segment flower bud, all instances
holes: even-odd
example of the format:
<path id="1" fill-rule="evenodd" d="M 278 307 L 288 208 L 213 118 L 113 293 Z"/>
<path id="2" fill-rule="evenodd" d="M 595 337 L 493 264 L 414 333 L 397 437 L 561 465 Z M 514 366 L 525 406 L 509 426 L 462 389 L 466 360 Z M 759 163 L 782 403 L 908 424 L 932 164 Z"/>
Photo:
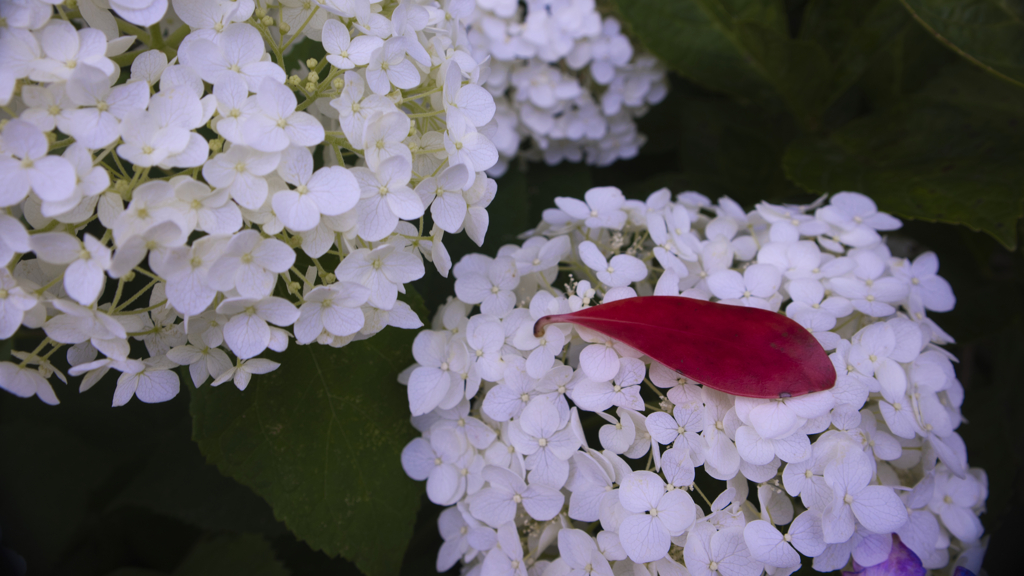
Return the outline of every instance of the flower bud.
<path id="1" fill-rule="evenodd" d="M 308 68 L 312 69 L 316 67 L 319 61 L 315 58 L 310 58 L 306 60 L 306 64 Z"/>
<path id="2" fill-rule="evenodd" d="M 112 187 L 112 191 L 113 191 L 121 196 L 126 199 L 130 196 L 130 191 L 129 182 L 122 179 L 120 179 L 115 181 Z"/>
<path id="3" fill-rule="evenodd" d="M 288 23 L 282 20 L 279 23 L 278 27 L 281 33 L 285 34 L 289 32 L 291 28 L 289 24 Z"/>

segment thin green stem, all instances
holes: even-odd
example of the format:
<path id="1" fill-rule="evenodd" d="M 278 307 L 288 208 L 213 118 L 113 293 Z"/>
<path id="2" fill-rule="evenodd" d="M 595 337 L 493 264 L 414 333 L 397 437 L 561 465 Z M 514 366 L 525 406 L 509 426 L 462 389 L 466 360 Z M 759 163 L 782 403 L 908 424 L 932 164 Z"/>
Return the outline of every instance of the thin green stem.
<path id="1" fill-rule="evenodd" d="M 75 142 L 75 140 L 72 136 L 55 142 L 48 148 L 51 152 L 59 149 L 64 148 Z"/>
<path id="2" fill-rule="evenodd" d="M 138 56 L 150 51 L 152 49 L 146 48 L 124 53 L 111 57 L 111 60 L 120 67 L 130 66 Z"/>
<path id="3" fill-rule="evenodd" d="M 110 307 L 112 309 L 116 309 L 119 302 L 121 298 L 124 286 L 126 282 L 125 278 L 123 277 L 118 280 L 118 284 L 116 289 L 115 294 Z"/>
<path id="4" fill-rule="evenodd" d="M 145 312 L 157 309 L 163 307 L 168 303 L 166 299 L 162 301 L 150 306 L 144 308 L 134 309 L 126 311 L 120 312 L 116 312 L 112 315 L 125 314 L 136 314 Z"/>
<path id="5" fill-rule="evenodd" d="M 646 377 L 643 382 L 652 390 L 657 394 L 660 399 L 665 397 L 662 391 L 658 388 Z"/>
<path id="6" fill-rule="evenodd" d="M 99 156 L 93 160 L 94 165 L 99 164 L 114 149 L 121 140 L 119 137 L 116 141 L 103 150 Z"/>
<path id="7" fill-rule="evenodd" d="M 59 345 L 56 345 L 58 343 L 53 343 L 55 344 L 52 348 L 39 358 L 40 366 L 44 362 L 55 353 L 63 347 Z"/>
<path id="8" fill-rule="evenodd" d="M 48 336 L 19 364 L 19 367 L 23 367 L 27 365 L 33 358 L 37 358 L 39 353 L 49 344 L 53 342 Z"/>
<path id="9" fill-rule="evenodd" d="M 152 48 L 157 49 L 161 49 L 164 45 L 164 40 L 161 29 L 159 23 L 153 23 L 149 28 L 149 33 L 152 44 Z"/>
<path id="10" fill-rule="evenodd" d="M 112 157 L 114 160 L 117 167 L 120 171 L 122 176 L 127 180 L 132 180 L 132 176 L 129 176 L 127 172 L 121 163 L 119 158 L 117 154 L 114 154 Z"/>
<path id="11" fill-rule="evenodd" d="M 119 30 L 124 33 L 135 36 L 138 40 L 147 46 L 152 46 L 152 40 L 149 34 L 145 30 L 126 21 L 120 18 L 115 17 L 115 21 Z"/>
<path id="12" fill-rule="evenodd" d="M 695 481 L 691 486 L 694 488 L 707 504 L 710 510 L 713 514 L 714 510 L 711 510 L 712 506 L 712 503 L 707 497 L 701 490 Z"/>
<path id="13" fill-rule="evenodd" d="M 44 286 L 37 290 L 36 293 L 40 295 L 44 294 L 47 290 L 55 285 L 63 279 L 64 271 Z"/>
<path id="14" fill-rule="evenodd" d="M 418 113 L 406 114 L 410 118 L 420 118 L 433 117 L 438 116 L 445 113 L 445 110 L 441 109 L 443 110 L 438 110 L 430 112 Z"/>
<path id="15" fill-rule="evenodd" d="M 408 96 L 404 96 L 399 103 L 403 103 L 407 101 L 414 100 L 427 96 L 442 90 L 444 86 L 439 86 L 424 92 L 413 94 Z"/>
<path id="16" fill-rule="evenodd" d="M 285 43 L 279 49 L 283 52 L 302 32 L 314 16 L 319 10 L 319 6 L 314 6 L 313 10 L 312 10 L 307 18 Z"/>
<path id="17" fill-rule="evenodd" d="M 123 303 L 116 309 L 112 309 L 112 312 L 116 313 L 121 311 L 131 304 L 158 283 L 158 280 L 154 279 L 149 282 L 145 287 Z"/>
<path id="18" fill-rule="evenodd" d="M 140 273 L 146 276 L 158 281 L 163 280 L 160 277 L 140 267 L 136 267 L 134 270 L 135 272 Z"/>
<path id="19" fill-rule="evenodd" d="M 168 48 L 177 49 L 181 42 L 191 31 L 190 27 L 185 24 L 181 24 L 165 41 L 165 50 Z"/>

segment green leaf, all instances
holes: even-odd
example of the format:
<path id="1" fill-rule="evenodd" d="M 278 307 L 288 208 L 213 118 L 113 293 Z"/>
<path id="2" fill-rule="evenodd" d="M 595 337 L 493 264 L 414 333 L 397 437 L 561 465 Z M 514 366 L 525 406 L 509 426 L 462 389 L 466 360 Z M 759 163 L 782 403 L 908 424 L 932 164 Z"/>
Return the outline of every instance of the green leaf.
<path id="1" fill-rule="evenodd" d="M 893 104 L 905 97 L 919 91 L 935 78 L 936 73 L 957 60 L 957 56 L 938 42 L 922 27 L 911 21 L 893 40 L 887 50 L 873 58 L 857 85 L 870 109 L 879 109 Z"/>
<path id="2" fill-rule="evenodd" d="M 788 15 L 783 0 L 617 0 L 618 11 L 629 24 L 636 38 L 674 70 L 702 87 L 727 94 L 744 104 L 755 104 L 768 110 L 779 110 L 783 103 L 806 130 L 818 130 L 825 120 L 826 113 L 863 74 L 871 61 L 884 52 L 910 23 L 910 18 L 897 0 L 814 0 L 801 7 L 791 7 Z"/>
<path id="3" fill-rule="evenodd" d="M 779 201 L 807 200 L 805 192 L 786 178 L 781 162 L 786 145 L 800 132 L 789 114 L 782 112 L 771 113 L 756 107 L 742 105 L 727 97 L 714 95 L 676 78 L 666 100 L 652 109 L 649 115 L 641 120 L 640 129 L 655 138 L 658 148 L 652 151 L 645 147 L 638 158 L 591 171 L 594 186 L 618 186 L 628 198 L 645 199 L 653 192 L 665 186 L 674 192 L 695 190 L 714 198 L 725 194 L 747 206 L 763 200 Z"/>
<path id="4" fill-rule="evenodd" d="M 107 511 L 122 506 L 138 506 L 188 523 L 208 531 L 257 532 L 270 536 L 286 533 L 285 527 L 275 520 L 268 504 L 248 488 L 221 474 L 216 467 L 206 462 L 198 447 L 190 440 L 191 422 L 186 418 L 163 438 L 152 446 L 148 462 L 131 479 L 107 506 Z"/>
<path id="5" fill-rule="evenodd" d="M 999 0 L 901 0 L 905 7 L 921 25 L 941 42 L 973 64 L 1009 82 L 1024 87 L 1024 5 L 1017 1 Z"/>
<path id="6" fill-rule="evenodd" d="M 831 63 L 831 82 L 828 98 L 833 99 L 837 98 L 859 79 L 871 63 L 880 56 L 891 54 L 893 43 L 909 28 L 914 28 L 910 17 L 897 0 L 812 0 L 805 9 L 798 37 L 803 40 L 813 42 L 824 50 Z"/>
<path id="7" fill-rule="evenodd" d="M 337 350 L 323 346 L 293 346 L 275 358 L 283 367 L 267 375 L 256 377 L 244 392 L 228 384 L 216 389 L 206 386 L 195 391 L 192 396 L 193 436 L 209 461 L 215 463 L 221 471 L 253 489 L 271 505 L 277 518 L 314 549 L 351 559 L 368 576 L 397 574 L 414 524 L 423 486 L 407 478 L 400 464 L 400 451 L 415 434 L 409 422 L 406 390 L 396 380 L 398 373 L 412 363 L 411 346 L 417 331 L 388 328 L 375 336 Z M 417 296 L 410 291 L 416 311 L 423 310 Z"/>
<path id="8" fill-rule="evenodd" d="M 50 407 L 35 399 L 22 399 L 0 391 L 0 461 L 4 462 L 0 485 L 0 512 L 5 544 L 18 551 L 41 574 L 49 573 L 68 553 L 71 547 L 92 525 L 108 504 L 154 456 L 153 447 L 168 438 L 170 430 L 180 430 L 179 441 L 191 445 L 188 431 L 177 427 L 188 418 L 186 396 L 151 406 L 135 401 L 116 409 L 109 406 L 117 373 L 111 372 L 87 394 L 78 394 L 77 385 L 54 384 L 61 403 Z M 52 357 L 58 369 L 67 370 L 62 353 Z M 216 474 L 216 470 L 200 462 L 203 467 Z"/>
<path id="9" fill-rule="evenodd" d="M 633 36 L 674 70 L 701 85 L 714 91 L 771 99 L 775 93 L 756 60 L 747 58 L 736 27 L 745 22 L 755 23 L 779 35 L 786 33 L 786 16 L 781 2 L 753 0 L 737 0 L 726 3 L 713 0 L 616 0 L 618 11 L 631 26 Z"/>
<path id="10" fill-rule="evenodd" d="M 229 574 L 243 574 L 247 576 L 288 576 L 289 573 L 277 559 L 269 543 L 260 536 L 253 534 L 238 534 L 236 535 L 224 535 L 199 541 L 173 573 L 173 576 L 223 576 Z"/>
<path id="11" fill-rule="evenodd" d="M 984 231 L 1012 250 L 1017 244 L 1016 226 L 1024 211 L 1024 136 L 1018 128 L 1024 120 L 1024 92 L 960 63 L 933 81 L 925 90 L 895 106 L 852 122 L 824 139 L 802 138 L 789 145 L 784 160 L 787 176 L 814 193 L 855 190 L 873 197 L 882 209 L 902 217 L 965 225 L 974 230 Z"/>
<path id="12" fill-rule="evenodd" d="M 694 96 L 685 100 L 684 119 L 678 165 L 683 175 L 684 189 L 697 190 L 713 198 L 722 195 L 727 195 L 747 206 L 762 200 L 780 200 L 800 193 L 799 189 L 787 180 L 781 166 L 781 160 L 787 143 L 798 134 L 797 128 L 787 114 L 759 114 L 757 110 L 741 106 L 725 99 Z"/>

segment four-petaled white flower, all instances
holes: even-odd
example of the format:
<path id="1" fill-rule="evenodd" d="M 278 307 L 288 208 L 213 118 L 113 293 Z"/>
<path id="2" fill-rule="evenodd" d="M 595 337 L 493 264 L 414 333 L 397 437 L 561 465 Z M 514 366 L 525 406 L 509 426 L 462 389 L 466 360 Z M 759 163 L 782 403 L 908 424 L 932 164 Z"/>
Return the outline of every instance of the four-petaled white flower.
<path id="1" fill-rule="evenodd" d="M 411 410 L 414 416 L 424 414 L 439 406 L 443 408 L 453 408 L 464 398 L 465 386 L 465 374 L 468 369 L 468 354 L 464 344 L 443 333 L 425 331 L 416 336 L 413 346 L 413 356 L 420 365 L 410 375 L 408 389 Z"/>
<path id="2" fill-rule="evenodd" d="M 263 60 L 266 51 L 263 39 L 257 29 L 244 23 L 236 23 L 227 25 L 214 41 L 202 38 L 198 38 L 182 47 L 182 58 L 207 82 L 216 85 L 227 75 L 238 75 L 245 81 L 250 92 L 257 92 L 265 78 L 281 85 L 286 77 L 284 70 L 275 63 Z"/>
<path id="3" fill-rule="evenodd" d="M 407 250 L 401 249 L 393 244 L 386 244 L 372 250 L 358 249 L 353 251 L 344 258 L 335 271 L 335 275 L 339 278 L 360 283 L 370 289 L 368 301 L 370 305 L 386 310 L 391 310 L 395 305 L 400 287 L 406 283 L 424 276 L 423 261 Z"/>
<path id="4" fill-rule="evenodd" d="M 272 198 L 272 205 L 277 216 L 287 228 L 297 231 L 310 231 L 319 224 L 321 216 L 337 216 L 346 212 L 353 208 L 359 200 L 359 186 L 353 174 L 346 168 L 335 166 L 321 168 L 314 172 L 312 154 L 304 147 L 290 147 L 282 155 L 278 170 L 285 181 L 296 187 L 292 190 L 284 190 L 275 193 Z"/>
<path id="5" fill-rule="evenodd" d="M 280 152 L 291 146 L 313 146 L 324 141 L 325 133 L 322 124 L 308 113 L 296 111 L 297 101 L 295 94 L 282 84 L 269 78 L 264 78 L 258 87 L 256 97 L 257 110 L 242 125 L 241 131 L 247 145 L 263 152 Z"/>
<path id="6" fill-rule="evenodd" d="M 32 236 L 32 248 L 40 258 L 51 264 L 68 265 L 64 272 L 64 286 L 68 295 L 80 304 L 87 306 L 91 304 L 99 297 L 105 283 L 105 274 L 111 263 L 111 250 L 90 234 L 85 234 L 82 241 L 67 233 L 44 233 Z"/>
<path id="7" fill-rule="evenodd" d="M 780 302 L 777 292 L 781 283 L 781 274 L 776 266 L 761 264 L 756 264 L 747 268 L 742 275 L 734 270 L 720 270 L 710 275 L 708 279 L 708 286 L 714 296 L 720 299 L 723 303 L 736 304 L 776 311 Z"/>
<path id="8" fill-rule="evenodd" d="M 558 513 L 564 502 L 564 496 L 555 488 L 542 484 L 529 484 L 510 470 L 494 466 L 487 466 L 483 472 L 484 478 L 490 485 L 475 494 L 469 499 L 470 509 L 474 516 L 492 527 L 500 527 L 513 520 L 520 504 L 529 516 L 538 521 L 550 520 Z"/>
<path id="9" fill-rule="evenodd" d="M 425 211 L 421 199 L 408 185 L 412 175 L 411 164 L 401 155 L 382 161 L 375 171 L 367 168 L 355 168 L 351 170 L 359 186 L 361 199 L 358 208 L 358 234 L 368 241 L 377 241 L 385 238 L 395 230 L 400 220 L 411 220 L 421 217 Z"/>
<path id="10" fill-rule="evenodd" d="M 509 437 L 513 446 L 521 453 L 526 455 L 526 468 L 530 470 L 529 479 L 532 484 L 537 483 L 555 487 L 562 487 L 569 476 L 569 457 L 580 447 L 580 441 L 569 427 L 559 429 L 560 421 L 559 414 L 553 403 L 546 398 L 539 397 L 531 400 L 517 419 L 509 425 Z"/>
<path id="11" fill-rule="evenodd" d="M 339 70 L 346 70 L 369 63 L 372 53 L 383 45 L 383 40 L 371 35 L 360 35 L 353 39 L 347 27 L 337 20 L 329 19 L 323 24 L 322 35 L 324 48 L 327 54 L 326 58 L 329 63 Z"/>
<path id="12" fill-rule="evenodd" d="M 300 315 L 295 324 L 295 337 L 298 344 L 307 344 L 317 339 L 324 330 L 334 336 L 349 336 L 359 331 L 365 323 L 365 317 L 360 307 L 366 302 L 370 294 L 369 289 L 360 284 L 342 281 L 328 286 L 318 286 L 305 295 L 304 302 L 300 308 Z"/>
<path id="13" fill-rule="evenodd" d="M 627 254 L 620 254 L 613 256 L 609 261 L 593 242 L 585 241 L 579 245 L 578 249 L 580 258 L 589 268 L 595 271 L 599 280 L 610 287 L 623 287 L 644 279 L 648 273 L 647 267 L 642 261 L 635 257 Z"/>
<path id="14" fill-rule="evenodd" d="M 510 312 L 515 304 L 515 295 L 513 291 L 520 282 L 517 267 L 513 259 L 504 255 L 495 259 L 484 257 L 464 258 L 455 267 L 456 282 L 455 287 L 456 294 L 462 301 L 472 304 L 479 304 L 483 313 L 502 318 Z"/>
<path id="15" fill-rule="evenodd" d="M 907 522 L 907 510 L 890 486 L 869 485 L 873 472 L 873 464 L 863 452 L 858 451 L 849 453 L 825 466 L 824 478 L 833 491 L 832 502 L 823 510 L 822 527 L 825 543 L 847 542 L 853 534 L 855 527 L 855 520 L 874 533 L 890 534 Z"/>
<path id="16" fill-rule="evenodd" d="M 43 201 L 60 201 L 72 195 L 75 189 L 76 177 L 74 167 L 64 158 L 48 155 L 48 142 L 40 130 L 33 125 L 21 120 L 10 120 L 0 132 L 0 139 L 5 154 L 0 157 L 0 174 L 5 175 L 0 181 L 0 208 L 19 204 L 31 190 Z"/>
<path id="17" fill-rule="evenodd" d="M 399 89 L 410 89 L 419 85 L 420 81 L 419 73 L 414 64 L 406 58 L 406 48 L 408 40 L 403 37 L 393 37 L 371 52 L 366 70 L 366 81 L 373 92 L 380 95 L 390 93 L 392 84 Z"/>
<path id="18" fill-rule="evenodd" d="M 629 513 L 619 526 L 619 537 L 623 547 L 631 560 L 639 563 L 652 562 L 665 556 L 671 544 L 671 537 L 680 535 L 695 521 L 696 507 L 689 495 L 683 490 L 666 491 L 664 480 L 655 473 L 647 471 L 636 471 L 624 478 L 618 491 L 620 503 Z"/>
<path id="19" fill-rule="evenodd" d="M 263 352 L 271 343 L 272 332 L 269 324 L 280 326 L 289 326 L 297 320 L 299 312 L 290 301 L 272 296 L 260 299 L 247 298 L 243 297 L 226 299 L 217 306 L 217 313 L 232 317 L 224 327 L 224 341 L 240 359 L 249 359 Z"/>

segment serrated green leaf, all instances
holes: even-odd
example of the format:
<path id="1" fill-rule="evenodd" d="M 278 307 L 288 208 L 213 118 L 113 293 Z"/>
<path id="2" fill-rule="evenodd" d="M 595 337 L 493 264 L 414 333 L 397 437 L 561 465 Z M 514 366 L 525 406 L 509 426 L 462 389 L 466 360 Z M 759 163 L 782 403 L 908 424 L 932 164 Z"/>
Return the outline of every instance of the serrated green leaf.
<path id="1" fill-rule="evenodd" d="M 1019 128 L 1024 121 L 1023 94 L 1012 94 L 1016 89 L 967 66 L 958 64 L 934 81 L 925 90 L 895 106 L 852 122 L 825 139 L 801 138 L 789 146 L 783 160 L 788 177 L 814 193 L 829 193 L 844 190 L 860 191 L 874 198 L 882 209 L 901 217 L 964 225 L 974 230 L 984 231 L 1012 250 L 1017 244 L 1016 226 L 1024 211 L 1024 137 Z"/>
<path id="2" fill-rule="evenodd" d="M 289 572 L 276 558 L 271 545 L 259 535 L 251 534 L 231 534 L 200 540 L 175 570 L 172 576 L 222 576 L 230 574 L 243 574 L 247 576 L 288 576 Z"/>
<path id="3" fill-rule="evenodd" d="M 399 452 L 416 433 L 410 425 L 406 389 L 396 382 L 397 373 L 412 363 L 411 345 L 417 331 L 388 328 L 371 338 L 337 349 L 321 346 L 293 346 L 273 359 L 283 366 L 266 376 L 256 376 L 244 392 L 227 384 L 219 388 L 202 387 L 192 395 L 193 437 L 209 460 L 223 472 L 250 487 L 270 504 L 277 518 L 312 548 L 350 559 L 368 576 L 397 575 L 413 527 L 423 485 L 407 478 L 400 465 Z M 422 311 L 422 303 L 412 305 Z"/>
<path id="4" fill-rule="evenodd" d="M 927 31 L 970 62 L 1012 83 L 1024 87 L 1024 4 L 1018 1 L 1006 0 L 900 0 L 907 9 Z"/>

